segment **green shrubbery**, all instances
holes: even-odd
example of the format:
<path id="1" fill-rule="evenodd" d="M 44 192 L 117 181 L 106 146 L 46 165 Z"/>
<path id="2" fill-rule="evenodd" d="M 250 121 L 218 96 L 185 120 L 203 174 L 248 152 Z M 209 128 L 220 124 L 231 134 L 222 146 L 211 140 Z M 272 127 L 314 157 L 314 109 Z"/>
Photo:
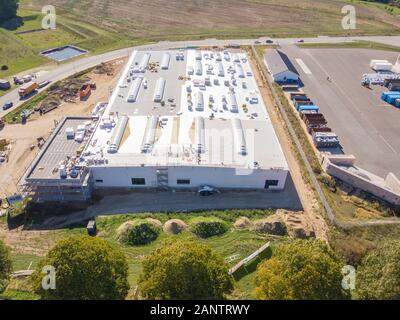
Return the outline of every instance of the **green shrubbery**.
<path id="1" fill-rule="evenodd" d="M 200 221 L 193 223 L 191 230 L 193 233 L 202 238 L 207 238 L 212 236 L 219 235 L 223 234 L 229 230 L 229 228 L 228 224 L 218 219 L 214 219 L 216 220 L 208 220 Z"/>
<path id="2" fill-rule="evenodd" d="M 157 239 L 157 238 L 160 233 L 160 228 L 153 224 L 149 222 L 137 221 L 129 221 L 119 227 L 117 237 L 120 242 L 127 245 L 142 245 L 147 244 Z"/>

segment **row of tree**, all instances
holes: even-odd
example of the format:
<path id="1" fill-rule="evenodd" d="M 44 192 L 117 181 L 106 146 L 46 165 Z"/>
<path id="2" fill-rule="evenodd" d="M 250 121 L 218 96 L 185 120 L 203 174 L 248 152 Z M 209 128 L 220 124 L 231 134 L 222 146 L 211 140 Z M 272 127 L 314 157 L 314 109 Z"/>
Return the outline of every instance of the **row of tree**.
<path id="1" fill-rule="evenodd" d="M 77 236 L 60 241 L 40 263 L 32 278 L 34 291 L 43 299 L 125 299 L 129 291 L 128 276 L 128 265 L 124 254 L 116 247 L 101 239 L 84 236 Z M 178 240 L 167 242 L 144 260 L 142 271 L 139 277 L 140 294 L 145 299 L 223 299 L 233 290 L 233 280 L 228 274 L 228 267 L 222 258 L 208 247 L 190 240 Z M 260 299 L 350 299 L 350 293 L 342 288 L 342 262 L 330 248 L 318 240 L 294 240 L 278 245 L 271 258 L 260 264 L 257 270 L 255 296 Z M 357 271 L 355 297 L 361 299 L 400 299 L 400 241 L 389 241 L 369 253 L 363 260 Z M 5 288 L 11 271 L 11 263 L 8 248 L 0 241 L 0 291 Z M 56 272 L 55 277 L 55 289 L 43 289 L 44 266 L 52 266 Z M 47 277 L 52 277 L 50 272 Z"/>

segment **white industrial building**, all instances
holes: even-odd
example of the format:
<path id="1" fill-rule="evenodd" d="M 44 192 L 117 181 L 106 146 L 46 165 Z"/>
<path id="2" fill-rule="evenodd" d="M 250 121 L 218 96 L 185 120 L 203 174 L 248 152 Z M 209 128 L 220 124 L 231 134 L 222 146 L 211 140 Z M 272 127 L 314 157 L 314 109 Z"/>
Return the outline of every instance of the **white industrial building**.
<path id="1" fill-rule="evenodd" d="M 297 71 L 286 54 L 279 50 L 267 50 L 267 53 L 265 55 L 265 63 L 268 70 L 276 83 L 288 83 L 297 82 L 299 79 L 299 75 Z"/>
<path id="2" fill-rule="evenodd" d="M 58 180 L 64 184 L 69 181 L 79 188 L 79 181 L 85 181 L 85 195 L 94 188 L 197 188 L 203 185 L 209 185 L 220 188 L 283 190 L 288 172 L 288 165 L 277 138 L 245 53 L 216 52 L 195 50 L 179 51 L 134 51 L 107 106 L 96 110 L 91 121 L 83 120 L 86 130 L 80 143 L 72 143 L 69 152 L 44 163 L 42 155 L 38 157 L 27 172 L 24 182 L 25 190 L 39 194 L 38 199 L 44 201 L 49 200 L 45 193 L 46 178 L 54 183 Z M 60 187 L 51 199 L 66 200 L 65 194 L 72 189 Z M 76 132 L 77 128 L 59 127 L 56 139 L 63 139 L 65 129 Z M 159 66 L 156 70 L 147 66 L 152 62 Z M 43 152 L 52 148 L 51 138 Z M 66 176 L 60 177 L 61 169 L 66 171 Z"/>

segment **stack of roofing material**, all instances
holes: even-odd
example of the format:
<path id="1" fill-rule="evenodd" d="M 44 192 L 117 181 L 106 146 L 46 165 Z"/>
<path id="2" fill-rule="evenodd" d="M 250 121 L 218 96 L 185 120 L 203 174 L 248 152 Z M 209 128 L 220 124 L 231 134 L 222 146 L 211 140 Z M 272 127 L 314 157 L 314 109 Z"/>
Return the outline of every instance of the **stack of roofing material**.
<path id="1" fill-rule="evenodd" d="M 393 92 L 394 91 L 400 91 L 400 79 L 388 79 L 384 81 L 384 86 L 388 88 L 388 90 Z"/>
<path id="2" fill-rule="evenodd" d="M 305 93 L 301 92 L 293 92 L 295 93 L 290 93 L 290 98 L 293 102 L 294 99 L 298 100 L 303 99 L 308 99 L 307 95 Z"/>
<path id="3" fill-rule="evenodd" d="M 243 68 L 239 62 L 237 65 L 236 63 L 236 73 L 239 78 L 244 78 L 245 76 Z"/>
<path id="4" fill-rule="evenodd" d="M 117 152 L 119 147 L 128 122 L 129 117 L 125 116 L 121 116 L 123 117 L 119 118 L 118 122 L 115 128 L 114 128 L 110 143 L 108 147 L 108 153 L 115 153 Z"/>
<path id="5" fill-rule="evenodd" d="M 370 67 L 373 68 L 376 63 L 387 63 L 390 61 L 386 60 L 384 60 L 374 59 L 370 61 Z"/>
<path id="6" fill-rule="evenodd" d="M 166 82 L 164 78 L 159 78 L 156 83 L 156 85 L 153 100 L 155 102 L 161 102 L 164 94 L 164 91 Z"/>
<path id="7" fill-rule="evenodd" d="M 198 93 L 197 91 L 196 98 L 196 102 L 195 107 L 197 111 L 203 111 L 204 109 L 204 100 L 203 93 L 199 91 Z"/>
<path id="8" fill-rule="evenodd" d="M 246 155 L 247 151 L 246 150 L 246 143 L 243 129 L 242 125 L 241 120 L 237 118 L 233 118 L 232 121 L 232 126 L 234 135 L 234 139 L 237 153 L 241 155 Z"/>
<path id="9" fill-rule="evenodd" d="M 308 129 L 309 135 L 310 133 L 313 137 L 315 133 L 320 132 L 332 132 L 332 129 L 329 127 L 324 126 L 322 127 L 311 127 Z"/>
<path id="10" fill-rule="evenodd" d="M 204 118 L 202 117 L 196 117 L 195 120 L 196 135 L 195 136 L 195 149 L 197 153 L 204 153 L 205 149 L 205 125 Z"/>
<path id="11" fill-rule="evenodd" d="M 238 105 L 235 94 L 233 92 L 229 92 L 228 95 L 228 104 L 230 107 L 231 112 L 236 113 L 238 112 Z"/>
<path id="12" fill-rule="evenodd" d="M 325 118 L 322 114 L 317 113 L 311 114 L 313 113 L 303 113 L 305 114 L 301 114 L 301 116 L 303 120 L 307 127 L 308 132 L 312 133 L 311 132 L 311 129 L 314 128 L 321 128 L 326 127 L 327 123 L 326 119 Z"/>
<path id="13" fill-rule="evenodd" d="M 133 82 L 129 93 L 127 98 L 127 102 L 134 102 L 138 99 L 137 98 L 140 88 L 142 81 L 143 78 L 139 77 L 140 78 L 136 78 Z"/>
<path id="14" fill-rule="evenodd" d="M 201 61 L 197 60 L 196 59 L 195 68 L 195 74 L 200 76 L 201 75 L 203 74 L 202 64 Z"/>
<path id="15" fill-rule="evenodd" d="M 144 138 L 142 147 L 141 151 L 144 153 L 150 152 L 152 149 L 153 145 L 155 141 L 155 137 L 157 126 L 158 121 L 158 117 L 154 115 L 153 114 L 148 121 L 145 134 L 145 138 Z"/>
<path id="16" fill-rule="evenodd" d="M 383 92 L 381 95 L 381 99 L 386 102 L 390 104 L 395 105 L 396 99 L 400 99 L 400 92 L 396 91 L 389 91 L 387 92 Z"/>
<path id="17" fill-rule="evenodd" d="M 217 61 L 216 66 L 217 64 L 217 68 L 218 76 L 220 77 L 224 77 L 225 75 L 224 69 L 223 65 L 221 61 Z"/>
<path id="18" fill-rule="evenodd" d="M 313 105 L 314 103 L 309 99 L 305 100 L 294 100 L 294 105 L 298 110 L 299 106 L 304 105 Z"/>
<path id="19" fill-rule="evenodd" d="M 300 105 L 297 109 L 299 112 L 304 111 L 314 111 L 319 112 L 319 107 L 315 105 Z"/>
<path id="20" fill-rule="evenodd" d="M 376 71 L 391 71 L 393 67 L 393 65 L 387 60 L 371 60 L 370 65 L 371 68 Z"/>
<path id="21" fill-rule="evenodd" d="M 168 70 L 170 62 L 170 53 L 166 52 L 163 55 L 161 65 L 161 69 L 164 70 Z"/>
<path id="22" fill-rule="evenodd" d="M 316 132 L 313 136 L 313 140 L 316 147 L 319 148 L 335 148 L 340 146 L 340 143 L 338 137 L 335 133 L 331 132 Z"/>

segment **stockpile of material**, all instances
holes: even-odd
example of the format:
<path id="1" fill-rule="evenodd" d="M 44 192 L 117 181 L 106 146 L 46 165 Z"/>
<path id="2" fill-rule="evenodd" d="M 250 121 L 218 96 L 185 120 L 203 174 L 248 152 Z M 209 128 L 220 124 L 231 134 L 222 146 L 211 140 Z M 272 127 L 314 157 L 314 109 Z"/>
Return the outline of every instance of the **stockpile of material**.
<path id="1" fill-rule="evenodd" d="M 290 93 L 290 97 L 296 109 L 299 113 L 301 118 L 304 122 L 307 128 L 308 133 L 312 136 L 314 144 L 317 148 L 335 148 L 340 147 L 340 142 L 337 136 L 327 124 L 327 120 L 325 118 L 323 114 L 319 113 L 319 107 L 314 104 L 308 97 L 304 92 L 297 91 Z"/>

